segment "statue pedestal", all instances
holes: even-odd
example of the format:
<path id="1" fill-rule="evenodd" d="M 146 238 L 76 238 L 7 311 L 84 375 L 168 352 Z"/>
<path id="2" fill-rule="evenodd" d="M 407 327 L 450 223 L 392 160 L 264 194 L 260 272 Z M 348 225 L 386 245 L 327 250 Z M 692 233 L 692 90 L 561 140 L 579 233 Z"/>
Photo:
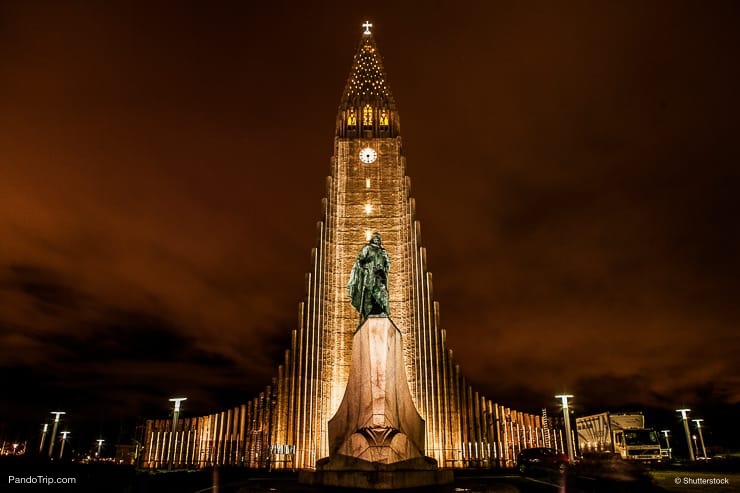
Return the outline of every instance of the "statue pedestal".
<path id="1" fill-rule="evenodd" d="M 350 373 L 342 403 L 328 425 L 330 456 L 319 461 L 315 472 L 306 471 L 301 474 L 301 482 L 330 486 L 373 489 L 389 489 L 417 487 L 448 483 L 453 480 L 452 470 L 438 470 L 436 461 L 423 455 L 425 426 L 413 403 L 405 374 L 401 333 L 388 317 L 371 317 L 366 320 L 354 335 Z"/>
<path id="2" fill-rule="evenodd" d="M 320 460 L 315 471 L 304 470 L 299 472 L 299 482 L 308 485 L 355 489 L 392 490 L 407 488 L 420 488 L 448 484 L 454 481 L 453 470 L 439 470 L 435 460 L 427 457 L 389 464 L 373 463 L 367 461 L 340 456 L 333 458 Z"/>

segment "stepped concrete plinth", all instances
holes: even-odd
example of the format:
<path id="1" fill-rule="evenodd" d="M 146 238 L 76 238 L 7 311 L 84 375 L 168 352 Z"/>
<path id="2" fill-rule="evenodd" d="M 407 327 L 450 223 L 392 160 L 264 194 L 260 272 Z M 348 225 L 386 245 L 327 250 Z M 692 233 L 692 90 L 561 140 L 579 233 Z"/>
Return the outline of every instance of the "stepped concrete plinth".
<path id="1" fill-rule="evenodd" d="M 392 489 L 428 486 L 453 482 L 452 470 L 440 470 L 435 460 L 424 456 L 425 424 L 413 403 L 405 374 L 401 333 L 388 317 L 369 317 L 354 334 L 351 364 L 347 386 L 340 407 L 328 424 L 330 456 L 319 461 L 315 471 L 303 471 L 300 477 L 301 482 L 318 485 L 371 489 Z"/>

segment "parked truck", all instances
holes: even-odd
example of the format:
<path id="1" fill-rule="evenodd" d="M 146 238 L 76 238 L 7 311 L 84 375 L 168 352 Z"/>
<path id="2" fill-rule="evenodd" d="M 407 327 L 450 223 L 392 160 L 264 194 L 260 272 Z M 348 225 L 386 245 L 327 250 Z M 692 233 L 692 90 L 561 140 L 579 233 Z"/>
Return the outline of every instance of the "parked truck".
<path id="1" fill-rule="evenodd" d="M 645 428 L 644 417 L 642 413 L 624 413 L 620 414 L 606 412 L 598 414 L 576 418 L 576 424 L 579 448 L 581 453 L 598 452 L 609 452 L 618 453 L 623 459 L 644 462 L 658 462 L 662 459 L 661 454 L 661 448 L 658 438 L 658 434 L 653 428 Z"/>

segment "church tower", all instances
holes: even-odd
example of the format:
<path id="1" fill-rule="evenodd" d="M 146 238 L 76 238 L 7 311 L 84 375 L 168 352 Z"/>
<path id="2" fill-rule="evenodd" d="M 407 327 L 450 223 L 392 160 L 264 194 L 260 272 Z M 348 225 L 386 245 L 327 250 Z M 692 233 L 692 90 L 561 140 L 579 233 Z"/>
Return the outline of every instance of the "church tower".
<path id="1" fill-rule="evenodd" d="M 409 181 L 406 175 L 406 163 L 403 153 L 398 112 L 388 84 L 382 61 L 369 26 L 367 22 L 342 95 L 337 117 L 331 171 L 328 181 L 325 216 L 326 240 L 323 246 L 332 261 L 325 268 L 322 331 L 325 348 L 322 354 L 323 413 L 320 450 L 324 453 L 325 423 L 336 411 L 344 394 L 350 364 L 352 337 L 358 325 L 357 313 L 348 302 L 347 284 L 352 266 L 358 254 L 373 232 L 379 232 L 391 261 L 388 283 L 391 317 L 402 331 L 406 369 L 412 391 L 415 387 L 416 368 L 414 300 L 415 296 L 411 230 L 413 207 L 409 200 Z"/>
<path id="2" fill-rule="evenodd" d="M 299 423 L 307 423 L 294 428 L 304 437 L 297 437 L 296 454 L 298 461 L 310 465 L 328 454 L 327 423 L 340 405 L 348 379 L 353 335 L 359 323 L 357 312 L 350 305 L 347 290 L 350 272 L 358 253 L 376 231 L 380 233 L 391 261 L 388 285 L 390 299 L 391 317 L 402 331 L 406 369 L 413 394 L 416 387 L 416 295 L 412 229 L 413 205 L 409 198 L 409 181 L 406 175 L 397 107 L 389 88 L 382 61 L 368 23 L 366 23 L 341 99 L 337 115 L 331 173 L 327 180 L 327 196 L 324 200 L 322 220 L 318 224 L 317 245 L 313 253 L 314 271 L 306 277 L 309 281 L 307 301 L 301 306 L 301 328 L 297 335 L 299 346 L 305 346 L 310 353 L 304 356 L 310 370 L 297 396 L 299 410 Z"/>
<path id="3" fill-rule="evenodd" d="M 188 450 L 182 464 L 230 464 L 266 468 L 313 469 L 318 460 L 329 455 L 328 423 L 340 405 L 349 376 L 353 335 L 359 324 L 358 314 L 350 303 L 347 286 L 354 260 L 375 231 L 380 233 L 391 262 L 388 278 L 391 318 L 402 333 L 405 370 L 414 404 L 425 422 L 424 454 L 436 459 L 441 468 L 490 467 L 511 467 L 519 449 L 543 445 L 541 418 L 500 406 L 474 391 L 466 381 L 447 346 L 445 330 L 440 327 L 438 303 L 434 300 L 431 275 L 426 268 L 426 251 L 422 246 L 403 150 L 399 115 L 370 25 L 366 21 L 337 112 L 333 151 L 315 246 L 311 253 L 311 270 L 306 276 L 306 297 L 299 307 L 299 324 L 292 334 L 292 344 L 270 387 L 247 404 L 184 423 L 174 435 L 167 435 L 172 421 L 160 420 L 147 423 L 148 467 L 159 467 L 171 450 Z"/>

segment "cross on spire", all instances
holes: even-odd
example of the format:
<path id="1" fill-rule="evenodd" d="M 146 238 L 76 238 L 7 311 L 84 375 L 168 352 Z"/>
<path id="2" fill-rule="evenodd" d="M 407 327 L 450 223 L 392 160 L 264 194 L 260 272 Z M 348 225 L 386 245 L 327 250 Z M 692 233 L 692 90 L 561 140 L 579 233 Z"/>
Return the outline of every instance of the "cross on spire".
<path id="1" fill-rule="evenodd" d="M 371 34 L 370 27 L 371 29 L 372 25 L 369 21 L 365 21 L 365 23 L 361 26 L 366 29 L 365 30 L 363 34 L 367 35 Z"/>

